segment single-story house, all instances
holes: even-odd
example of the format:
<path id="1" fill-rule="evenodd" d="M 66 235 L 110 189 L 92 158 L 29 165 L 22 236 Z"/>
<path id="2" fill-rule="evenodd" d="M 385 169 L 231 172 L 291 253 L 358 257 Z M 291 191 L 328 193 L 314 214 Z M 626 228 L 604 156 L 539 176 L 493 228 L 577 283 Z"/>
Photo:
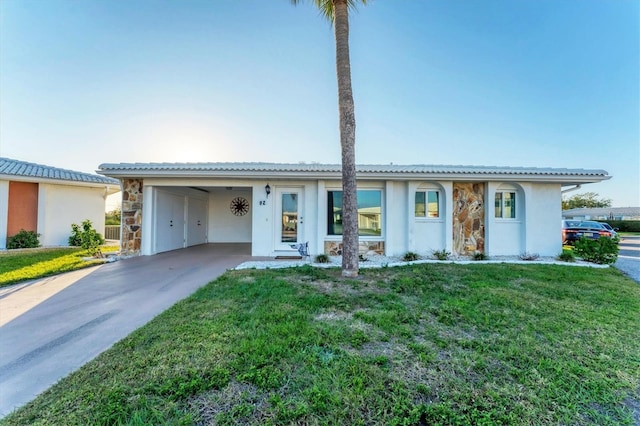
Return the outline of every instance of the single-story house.
<path id="1" fill-rule="evenodd" d="M 328 164 L 216 163 L 118 163 L 99 165 L 98 173 L 118 179 L 122 182 L 122 250 L 132 254 L 149 255 L 204 243 L 250 243 L 252 256 L 292 255 L 296 243 L 308 243 L 310 255 L 322 253 L 333 255 L 341 253 L 342 207 L 341 166 Z M 526 252 L 555 256 L 561 252 L 561 192 L 563 187 L 599 182 L 611 178 L 605 170 L 537 168 L 412 165 L 358 165 L 357 169 L 360 251 L 399 255 L 411 251 L 424 254 L 443 249 L 457 255 L 471 255 L 477 251 L 491 255 L 518 255 Z"/>
<path id="2" fill-rule="evenodd" d="M 561 211 L 563 219 L 576 220 L 640 220 L 640 207 L 607 207 L 605 208 L 576 208 Z"/>
<path id="3" fill-rule="evenodd" d="M 118 180 L 98 175 L 73 171 L 6 158 L 0 158 L 0 249 L 6 249 L 7 238 L 16 234 L 22 229 L 39 233 L 41 246 L 61 246 L 68 245 L 68 239 L 71 234 L 71 223 L 79 224 L 86 219 L 91 220 L 95 228 L 100 232 L 104 229 L 105 217 L 105 197 L 120 191 L 120 184 Z"/>

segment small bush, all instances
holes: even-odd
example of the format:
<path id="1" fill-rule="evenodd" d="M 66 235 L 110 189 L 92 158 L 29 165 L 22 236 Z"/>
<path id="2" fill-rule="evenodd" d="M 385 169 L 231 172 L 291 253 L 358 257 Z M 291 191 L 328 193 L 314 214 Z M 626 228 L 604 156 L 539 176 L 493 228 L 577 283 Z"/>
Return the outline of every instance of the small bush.
<path id="1" fill-rule="evenodd" d="M 21 229 L 18 233 L 12 236 L 7 239 L 7 249 L 35 248 L 40 246 L 39 239 L 40 235 L 34 231 L 28 231 Z"/>
<path id="2" fill-rule="evenodd" d="M 434 257 L 438 260 L 447 260 L 451 254 L 451 253 L 443 249 L 444 250 L 437 250 L 432 253 Z"/>
<path id="3" fill-rule="evenodd" d="M 557 258 L 558 260 L 566 262 L 575 262 L 575 255 L 573 251 L 565 249 L 562 252 Z"/>
<path id="4" fill-rule="evenodd" d="M 315 262 L 324 264 L 329 263 L 329 257 L 325 254 L 320 254 L 316 256 L 315 257 Z"/>
<path id="5" fill-rule="evenodd" d="M 404 254 L 403 259 L 405 261 L 415 261 L 420 259 L 420 257 L 417 253 L 413 252 L 408 252 Z"/>
<path id="6" fill-rule="evenodd" d="M 87 250 L 90 255 L 94 257 L 103 257 L 99 247 L 99 246 L 105 243 L 103 236 L 94 229 L 90 220 L 83 221 L 81 226 L 76 224 L 71 224 L 72 233 L 68 240 L 69 245 L 74 246 L 79 246 Z"/>
<path id="7" fill-rule="evenodd" d="M 598 264 L 612 264 L 616 262 L 618 255 L 618 247 L 617 243 L 614 239 L 603 237 L 601 237 L 597 240 L 582 237 L 575 243 L 574 254 L 586 261 Z"/>
<path id="8" fill-rule="evenodd" d="M 539 259 L 539 257 L 540 257 L 538 253 L 534 253 L 524 252 L 519 255 L 519 259 L 525 261 L 533 261 Z"/>
<path id="9" fill-rule="evenodd" d="M 368 258 L 363 254 L 359 254 L 359 256 L 358 257 L 360 262 L 364 262 L 368 261 Z"/>
<path id="10" fill-rule="evenodd" d="M 472 255 L 472 259 L 474 260 L 477 261 L 487 260 L 488 258 L 488 256 L 483 252 L 476 252 Z"/>

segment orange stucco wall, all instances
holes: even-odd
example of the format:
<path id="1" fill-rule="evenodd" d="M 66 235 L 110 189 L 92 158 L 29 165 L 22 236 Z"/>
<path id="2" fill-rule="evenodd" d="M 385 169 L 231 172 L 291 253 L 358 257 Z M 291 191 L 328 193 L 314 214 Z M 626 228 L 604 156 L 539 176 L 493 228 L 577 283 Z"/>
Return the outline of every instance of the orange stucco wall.
<path id="1" fill-rule="evenodd" d="M 18 233 L 22 229 L 29 231 L 37 231 L 38 203 L 38 183 L 20 182 L 16 182 L 10 181 L 9 186 L 7 229 L 7 236 L 12 236 Z"/>

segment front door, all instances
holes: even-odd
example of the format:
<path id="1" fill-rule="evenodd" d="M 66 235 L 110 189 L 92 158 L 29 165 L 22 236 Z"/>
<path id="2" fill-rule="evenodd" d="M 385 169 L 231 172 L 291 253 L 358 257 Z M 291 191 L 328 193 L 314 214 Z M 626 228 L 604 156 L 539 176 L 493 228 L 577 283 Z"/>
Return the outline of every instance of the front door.
<path id="1" fill-rule="evenodd" d="M 304 220 L 303 209 L 303 188 L 277 188 L 276 193 L 276 218 L 275 222 L 276 232 L 275 250 L 294 250 L 293 245 L 304 242 L 302 233 Z"/>

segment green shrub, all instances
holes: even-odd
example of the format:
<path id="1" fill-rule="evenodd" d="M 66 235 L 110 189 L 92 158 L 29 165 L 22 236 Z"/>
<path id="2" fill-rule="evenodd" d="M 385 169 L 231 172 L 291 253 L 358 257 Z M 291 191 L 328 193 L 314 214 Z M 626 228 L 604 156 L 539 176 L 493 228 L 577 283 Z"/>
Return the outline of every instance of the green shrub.
<path id="1" fill-rule="evenodd" d="M 28 231 L 21 229 L 18 233 L 12 236 L 7 239 L 7 249 L 33 248 L 40 247 L 39 237 L 41 235 L 33 231 Z"/>
<path id="2" fill-rule="evenodd" d="M 315 256 L 315 262 L 317 263 L 321 263 L 326 264 L 324 263 L 329 263 L 329 257 L 325 254 L 317 254 L 319 255 Z"/>
<path id="3" fill-rule="evenodd" d="M 597 240 L 581 237 L 575 244 L 574 253 L 579 257 L 586 261 L 599 264 L 612 264 L 616 262 L 618 255 L 618 246 L 616 240 L 609 238 L 601 237 Z"/>
<path id="4" fill-rule="evenodd" d="M 574 262 L 575 260 L 575 255 L 573 251 L 574 250 L 567 249 L 563 249 L 562 253 L 557 257 L 558 260 L 566 262 Z"/>
<path id="5" fill-rule="evenodd" d="M 488 256 L 483 252 L 478 252 L 475 252 L 472 257 L 473 260 L 478 261 L 487 260 L 488 258 Z"/>
<path id="6" fill-rule="evenodd" d="M 434 257 L 438 260 L 447 260 L 451 254 L 451 253 L 447 251 L 444 249 L 440 250 L 437 250 L 432 253 Z"/>
<path id="7" fill-rule="evenodd" d="M 420 259 L 420 257 L 417 253 L 413 252 L 408 252 L 404 254 L 403 259 L 405 261 L 415 261 Z"/>
<path id="8" fill-rule="evenodd" d="M 72 234 L 71 235 L 68 239 L 68 244 L 69 246 L 73 246 L 80 247 L 82 244 L 82 235 L 81 237 L 82 232 L 80 226 L 76 224 L 72 224 L 71 226 L 72 230 Z"/>
<path id="9" fill-rule="evenodd" d="M 105 243 L 103 236 L 94 229 L 90 220 L 87 219 L 83 221 L 81 226 L 76 224 L 71 224 L 72 233 L 68 240 L 69 245 L 74 246 L 79 246 L 88 251 L 91 256 L 96 257 L 103 257 L 99 247 L 99 246 Z"/>

